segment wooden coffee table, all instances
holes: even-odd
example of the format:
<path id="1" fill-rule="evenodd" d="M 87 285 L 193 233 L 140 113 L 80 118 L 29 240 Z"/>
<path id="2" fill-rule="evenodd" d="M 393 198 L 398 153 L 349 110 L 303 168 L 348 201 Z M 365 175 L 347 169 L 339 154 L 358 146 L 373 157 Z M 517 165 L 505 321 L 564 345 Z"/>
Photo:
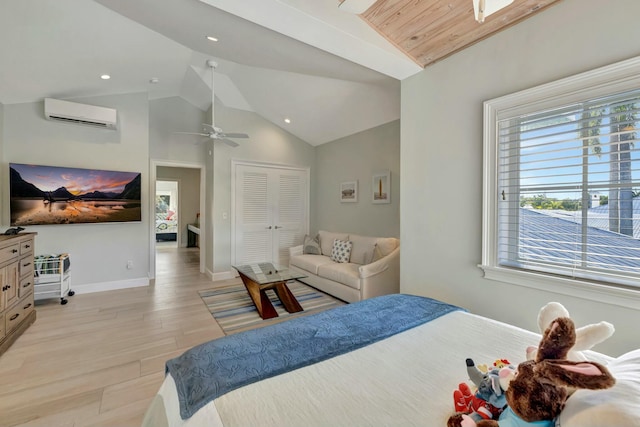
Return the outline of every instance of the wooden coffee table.
<path id="1" fill-rule="evenodd" d="M 307 277 L 304 275 L 295 273 L 285 268 L 280 267 L 270 263 L 257 263 L 237 266 L 233 266 L 238 272 L 256 308 L 263 319 L 278 317 L 277 313 L 265 291 L 271 289 L 273 289 L 287 311 L 291 313 L 303 311 L 303 309 L 290 290 L 286 285 L 287 281 Z"/>

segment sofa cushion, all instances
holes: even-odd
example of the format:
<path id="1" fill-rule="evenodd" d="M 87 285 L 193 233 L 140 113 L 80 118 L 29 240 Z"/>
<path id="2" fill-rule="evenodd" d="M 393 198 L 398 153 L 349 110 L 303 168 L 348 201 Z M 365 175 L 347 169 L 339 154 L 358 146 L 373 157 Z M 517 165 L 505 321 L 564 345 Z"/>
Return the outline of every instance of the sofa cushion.
<path id="1" fill-rule="evenodd" d="M 332 252 L 330 257 L 332 261 L 339 263 L 349 263 L 352 247 L 353 245 L 351 241 L 348 241 L 336 239 L 333 244 Z"/>
<path id="2" fill-rule="evenodd" d="M 396 249 L 398 245 L 398 240 L 395 238 L 385 238 L 379 237 L 381 238 L 377 238 L 376 243 L 377 246 L 383 256 L 386 256 Z"/>
<path id="3" fill-rule="evenodd" d="M 364 265 L 371 263 L 391 253 L 397 246 L 397 239 L 393 238 L 360 236 L 361 235 L 349 234 L 349 240 L 353 242 L 353 247 L 351 255 L 351 262 Z"/>
<path id="4" fill-rule="evenodd" d="M 351 255 L 351 260 L 350 262 L 358 264 L 368 264 L 372 262 L 378 238 L 356 235 L 350 235 L 349 239 L 353 244 Z"/>
<path id="5" fill-rule="evenodd" d="M 359 265 L 352 263 L 333 263 L 329 264 L 325 264 L 318 267 L 318 276 L 330 280 L 338 282 L 355 289 L 360 289 L 361 280 L 360 282 L 358 269 Z"/>
<path id="6" fill-rule="evenodd" d="M 328 264 L 334 264 L 328 256 L 318 255 L 304 255 L 297 255 L 290 258 L 289 262 L 290 266 L 294 266 L 300 269 L 308 272 L 312 274 L 318 274 L 318 268 L 323 265 Z"/>
<path id="7" fill-rule="evenodd" d="M 310 237 L 311 236 L 305 234 L 303 244 L 303 254 L 322 255 L 318 235 L 314 238 Z"/>
<path id="8" fill-rule="evenodd" d="M 373 257 L 371 262 L 373 262 L 378 261 L 378 260 L 383 258 L 384 256 L 381 251 L 379 246 L 376 243 L 373 253 Z"/>
<path id="9" fill-rule="evenodd" d="M 320 230 L 318 234 L 322 251 L 322 255 L 330 256 L 333 247 L 333 243 L 335 239 L 342 240 L 349 240 L 349 235 L 344 233 L 336 233 Z"/>

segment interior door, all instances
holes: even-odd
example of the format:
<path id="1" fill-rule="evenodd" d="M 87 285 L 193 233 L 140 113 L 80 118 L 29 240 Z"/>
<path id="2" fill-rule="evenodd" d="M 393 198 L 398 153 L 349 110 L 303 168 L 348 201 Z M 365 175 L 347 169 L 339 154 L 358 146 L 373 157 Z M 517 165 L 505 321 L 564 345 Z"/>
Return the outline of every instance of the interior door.
<path id="1" fill-rule="evenodd" d="M 236 265 L 260 262 L 272 262 L 284 266 L 288 265 L 288 248 L 300 242 L 308 231 L 308 171 L 303 169 L 264 165 L 247 164 L 237 163 L 235 167 L 235 196 L 233 238 L 235 246 L 232 262 Z"/>

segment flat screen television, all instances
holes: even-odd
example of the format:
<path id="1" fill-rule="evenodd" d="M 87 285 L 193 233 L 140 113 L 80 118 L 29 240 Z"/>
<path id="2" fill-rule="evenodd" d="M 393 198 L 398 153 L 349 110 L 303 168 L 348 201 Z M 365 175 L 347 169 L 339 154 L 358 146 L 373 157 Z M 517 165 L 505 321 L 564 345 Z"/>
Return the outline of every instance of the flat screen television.
<path id="1" fill-rule="evenodd" d="M 10 226 L 22 226 L 60 224 L 127 222 L 141 221 L 141 174 L 136 172 L 128 172 L 10 163 Z"/>

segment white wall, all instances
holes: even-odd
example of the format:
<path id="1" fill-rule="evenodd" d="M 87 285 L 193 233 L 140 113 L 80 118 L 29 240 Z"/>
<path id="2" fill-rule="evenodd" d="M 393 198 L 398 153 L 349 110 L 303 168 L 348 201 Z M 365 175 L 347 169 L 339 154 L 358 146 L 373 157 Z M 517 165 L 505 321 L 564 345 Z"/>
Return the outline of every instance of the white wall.
<path id="1" fill-rule="evenodd" d="M 149 261 L 149 210 L 144 207 L 149 205 L 148 124 L 148 102 L 146 94 L 130 94 L 78 99 L 74 101 L 118 109 L 119 131 L 111 131 L 49 121 L 44 118 L 42 102 L 4 105 L 4 134 L 2 175 L 4 196 L 8 194 L 8 162 L 136 172 L 141 172 L 142 184 L 142 222 L 128 223 L 81 224 L 37 226 L 27 227 L 27 231 L 38 233 L 35 243 L 37 254 L 69 252 L 71 257 L 72 271 L 72 288 L 77 292 L 124 286 L 146 285 L 148 281 Z M 4 227 L 8 226 L 9 218 L 7 195 L 2 204 L 2 219 Z M 133 269 L 126 269 L 128 260 L 133 261 Z"/>
<path id="2" fill-rule="evenodd" d="M 4 165 L 4 160 L 3 156 L 4 148 L 3 150 L 4 142 L 4 105 L 0 102 L 0 165 Z M 0 173 L 0 201 L 3 201 L 0 205 L 4 203 L 3 193 L 4 191 L 4 183 L 8 175 L 3 174 L 5 173 Z M 0 209 L 0 224 L 4 224 L 9 222 L 10 220 L 5 221 L 4 214 L 4 209 Z M 4 232 L 3 228 L 0 232 Z M 1 167 L 0 171 L 1 172 Z"/>
<path id="3" fill-rule="evenodd" d="M 402 82 L 401 176 L 401 239 L 403 247 L 401 262 L 401 291 L 438 298 L 468 308 L 473 312 L 492 317 L 533 330 L 537 330 L 536 319 L 539 308 L 551 300 L 565 304 L 578 326 L 606 319 L 616 326 L 616 334 L 598 348 L 613 355 L 638 347 L 637 326 L 640 322 L 640 311 L 483 279 L 481 270 L 477 266 L 481 260 L 482 206 L 482 105 L 483 101 L 635 56 L 640 55 L 640 24 L 640 2 L 636 0 L 617 0 L 610 2 L 595 0 L 564 0 L 523 22 L 427 68 L 422 72 Z"/>
<path id="4" fill-rule="evenodd" d="M 324 230 L 346 232 L 362 235 L 396 237 L 400 237 L 400 120 L 392 122 L 316 147 L 317 180 L 315 181 L 317 214 L 316 229 L 311 231 Z M 384 170 L 389 170 L 391 174 L 391 204 L 372 204 L 372 175 Z M 358 180 L 358 201 L 354 203 L 341 203 L 339 198 L 341 182 Z"/>
<path id="5" fill-rule="evenodd" d="M 206 119 L 206 113 L 190 104 L 180 97 L 171 97 L 149 101 L 149 141 L 150 145 L 149 154 L 152 159 L 156 160 L 160 159 L 193 163 L 205 164 L 205 160 L 202 155 L 203 139 L 196 135 L 181 135 L 174 132 L 202 132 L 202 123 L 210 123 L 210 116 Z"/>

